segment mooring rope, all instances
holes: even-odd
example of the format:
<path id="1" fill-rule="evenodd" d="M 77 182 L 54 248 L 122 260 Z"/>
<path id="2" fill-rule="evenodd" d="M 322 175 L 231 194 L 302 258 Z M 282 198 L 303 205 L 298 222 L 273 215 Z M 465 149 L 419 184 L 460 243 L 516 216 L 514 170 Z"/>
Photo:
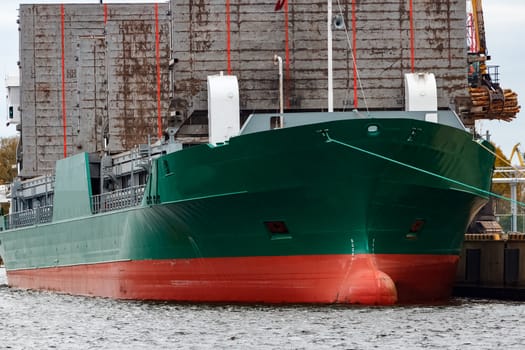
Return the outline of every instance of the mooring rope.
<path id="1" fill-rule="evenodd" d="M 505 200 L 510 202 L 514 202 L 519 205 L 525 207 L 525 203 L 520 201 L 515 200 L 498 194 L 490 191 L 485 190 L 445 176 L 440 175 L 436 173 L 399 161 L 374 152 L 331 138 L 329 134 L 327 129 L 319 130 L 319 131 L 326 140 L 327 143 L 335 143 L 366 154 L 371 156 L 376 157 L 401 166 L 429 175 L 466 188 L 483 194 L 489 196 Z"/>
<path id="2" fill-rule="evenodd" d="M 357 80 L 359 85 L 359 89 L 361 93 L 367 114 L 369 114 L 369 109 L 365 90 L 363 86 L 360 74 L 360 71 L 357 65 L 357 59 L 354 54 L 354 48 L 352 44 L 346 23 L 343 23 L 346 39 L 353 64 L 355 68 L 355 72 Z M 343 20 L 345 17 L 339 0 L 337 0 L 339 14 Z M 348 97 L 349 86 L 346 93 Z M 353 7 L 352 11 L 355 9 Z M 355 13 L 352 14 L 355 16 Z M 355 33 L 352 34 L 355 35 Z"/>
<path id="3" fill-rule="evenodd" d="M 494 152 L 487 147 L 480 143 L 479 143 L 482 148 L 483 148 L 493 155 L 508 166 L 510 168 L 515 171 L 515 175 L 516 174 L 520 173 L 521 174 L 525 173 L 525 169 L 524 171 L 522 167 L 521 169 L 513 165 L 512 164 L 511 162 L 497 154 L 498 153 Z M 475 142 L 474 138 L 473 141 Z"/>

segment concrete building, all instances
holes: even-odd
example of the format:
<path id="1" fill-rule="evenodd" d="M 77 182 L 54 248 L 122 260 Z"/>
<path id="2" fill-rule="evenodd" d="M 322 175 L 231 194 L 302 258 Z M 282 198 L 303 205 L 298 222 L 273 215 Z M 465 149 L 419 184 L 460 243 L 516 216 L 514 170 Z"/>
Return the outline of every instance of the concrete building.
<path id="1" fill-rule="evenodd" d="M 220 73 L 234 74 L 239 78 L 241 120 L 254 111 L 279 111 L 278 71 L 274 63 L 274 55 L 282 56 L 284 68 L 284 110 L 327 110 L 327 0 L 300 0 L 286 3 L 284 7 L 275 11 L 275 0 L 207 0 L 191 1 L 173 0 L 157 4 L 24 4 L 20 6 L 20 65 L 21 113 L 20 176 L 27 177 L 53 172 L 55 160 L 81 151 L 114 153 L 164 137 L 167 126 L 174 128 L 178 139 L 187 143 L 205 142 L 207 138 L 207 76 Z M 418 0 L 410 7 L 409 2 L 388 0 L 358 1 L 345 0 L 333 5 L 333 100 L 335 109 L 404 109 L 404 74 L 413 71 L 434 73 L 438 82 L 438 108 L 447 108 L 459 97 L 466 95 L 467 81 L 465 24 L 466 10 L 465 0 Z"/>

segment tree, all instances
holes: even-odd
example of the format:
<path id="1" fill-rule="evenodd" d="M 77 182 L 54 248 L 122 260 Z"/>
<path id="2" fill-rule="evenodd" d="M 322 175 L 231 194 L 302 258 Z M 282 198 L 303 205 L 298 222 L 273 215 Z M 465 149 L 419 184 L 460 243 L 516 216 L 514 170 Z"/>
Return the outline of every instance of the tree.
<path id="1" fill-rule="evenodd" d="M 17 174 L 16 163 L 16 153 L 17 145 L 18 141 L 16 137 L 12 137 L 8 138 L 0 138 L 0 185 L 6 184 L 10 184 L 14 178 Z M 3 215 L 9 212 L 9 203 L 0 203 L 0 215 Z"/>
<path id="2" fill-rule="evenodd" d="M 16 163 L 16 151 L 17 147 L 18 139 L 17 137 L 12 137 L 8 138 L 0 138 L 0 184 L 7 184 L 11 183 L 14 178 L 17 174 Z"/>
<path id="3" fill-rule="evenodd" d="M 496 146 L 495 152 L 497 156 L 495 159 L 494 165 L 496 168 L 501 167 L 510 167 L 510 161 L 504 154 L 500 147 Z M 510 197 L 510 190 L 508 184 L 492 184 L 492 190 L 493 192 L 503 196 Z M 509 175 L 507 174 L 496 173 L 498 174 L 494 174 L 494 177 L 505 177 Z"/>

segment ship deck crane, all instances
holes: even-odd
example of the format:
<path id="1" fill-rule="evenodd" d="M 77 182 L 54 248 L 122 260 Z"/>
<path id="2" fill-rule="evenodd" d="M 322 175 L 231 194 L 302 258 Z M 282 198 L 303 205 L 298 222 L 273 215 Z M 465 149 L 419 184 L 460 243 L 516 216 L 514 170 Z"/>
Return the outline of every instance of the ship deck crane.
<path id="1" fill-rule="evenodd" d="M 497 66 L 488 67 L 487 62 L 490 58 L 487 48 L 485 34 L 485 28 L 483 14 L 482 0 L 470 0 L 472 8 L 472 12 L 470 15 L 471 43 L 468 57 L 469 71 L 468 75 L 469 81 L 469 96 L 468 107 L 462 109 L 466 110 L 466 117 L 473 121 L 477 119 L 496 119 L 509 121 L 515 118 L 520 109 L 517 94 L 509 89 L 502 89 L 499 83 Z"/>

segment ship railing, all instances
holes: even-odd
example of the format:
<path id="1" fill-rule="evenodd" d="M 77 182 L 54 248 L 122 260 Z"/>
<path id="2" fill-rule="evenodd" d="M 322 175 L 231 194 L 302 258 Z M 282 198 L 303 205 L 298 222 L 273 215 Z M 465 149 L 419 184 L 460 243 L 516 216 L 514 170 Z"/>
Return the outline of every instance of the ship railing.
<path id="1" fill-rule="evenodd" d="M 139 186 L 134 186 L 130 187 L 92 196 L 92 210 L 93 214 L 101 213 L 136 206 L 140 204 L 144 195 L 145 185 L 141 185 Z"/>
<path id="2" fill-rule="evenodd" d="M 4 216 L 5 229 L 12 229 L 22 227 L 30 226 L 39 224 L 48 223 L 52 221 L 53 209 L 53 205 L 48 205 L 9 214 L 9 215 Z"/>

